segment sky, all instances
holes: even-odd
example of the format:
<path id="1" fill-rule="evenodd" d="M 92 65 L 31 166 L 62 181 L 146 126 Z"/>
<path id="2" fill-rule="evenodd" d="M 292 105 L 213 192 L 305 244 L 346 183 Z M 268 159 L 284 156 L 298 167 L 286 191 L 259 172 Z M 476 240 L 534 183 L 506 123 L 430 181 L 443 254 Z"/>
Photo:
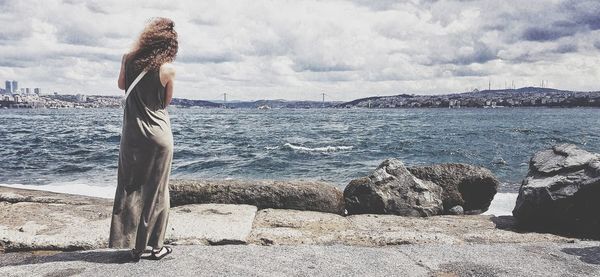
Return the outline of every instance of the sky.
<path id="1" fill-rule="evenodd" d="M 179 52 L 174 65 L 176 69 L 175 97 L 194 99 L 221 99 L 226 92 L 229 99 L 248 100 L 267 99 L 320 100 L 324 92 L 326 100 L 341 101 L 376 95 L 453 93 L 487 88 L 490 81 L 493 88 L 533 86 L 540 86 L 543 79 L 551 87 L 581 91 L 600 90 L 600 1 L 593 0 L 493 0 L 406 0 L 402 1 L 372 0 L 322 1 L 287 0 L 269 1 L 258 0 L 246 1 L 209 0 L 197 1 L 157 1 L 0 0 L 0 80 L 18 80 L 20 87 L 41 87 L 44 94 L 49 92 L 118 95 L 117 80 L 122 54 L 128 51 L 149 19 L 160 16 L 174 19 L 179 36 Z"/>

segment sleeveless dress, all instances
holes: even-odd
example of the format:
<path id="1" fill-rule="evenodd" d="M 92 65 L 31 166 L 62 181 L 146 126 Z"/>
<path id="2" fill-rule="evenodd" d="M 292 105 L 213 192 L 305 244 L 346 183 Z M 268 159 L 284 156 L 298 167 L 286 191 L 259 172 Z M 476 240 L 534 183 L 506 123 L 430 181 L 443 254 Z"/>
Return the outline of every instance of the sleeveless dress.
<path id="1" fill-rule="evenodd" d="M 158 248 L 162 247 L 168 221 L 170 204 L 168 186 L 173 153 L 173 141 L 169 116 L 166 109 L 165 96 L 165 90 L 160 81 L 158 69 L 147 73 L 132 90 L 125 104 L 118 164 L 118 182 L 114 202 L 109 241 L 109 248 L 124 248 L 142 250 L 147 246 Z M 132 61 L 125 61 L 125 75 L 127 89 L 140 72 L 134 69 Z"/>

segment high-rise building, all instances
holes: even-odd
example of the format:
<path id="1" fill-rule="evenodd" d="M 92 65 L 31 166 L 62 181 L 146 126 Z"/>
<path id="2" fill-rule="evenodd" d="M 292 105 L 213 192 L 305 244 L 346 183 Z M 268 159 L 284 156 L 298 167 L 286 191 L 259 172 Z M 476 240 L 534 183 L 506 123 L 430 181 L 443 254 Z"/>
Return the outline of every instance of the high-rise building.
<path id="1" fill-rule="evenodd" d="M 18 90 L 18 82 L 16 80 L 12 80 L 12 91 L 17 92 Z"/>
<path id="2" fill-rule="evenodd" d="M 41 89 L 39 88 L 34 88 L 34 93 L 38 95 L 42 94 L 41 93 Z"/>
<path id="3" fill-rule="evenodd" d="M 11 93 L 13 91 L 12 86 L 12 82 L 8 80 L 6 81 L 5 82 L 5 86 L 6 92 Z"/>
<path id="4" fill-rule="evenodd" d="M 25 92 L 27 95 L 31 94 L 31 89 L 29 88 L 25 88 Z"/>

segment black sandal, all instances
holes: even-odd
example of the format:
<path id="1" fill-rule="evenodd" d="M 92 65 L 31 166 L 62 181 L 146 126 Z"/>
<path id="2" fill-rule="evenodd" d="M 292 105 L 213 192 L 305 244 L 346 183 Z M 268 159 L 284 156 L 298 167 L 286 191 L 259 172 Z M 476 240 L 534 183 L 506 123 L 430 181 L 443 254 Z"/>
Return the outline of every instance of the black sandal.
<path id="1" fill-rule="evenodd" d="M 172 248 L 167 246 L 164 246 L 157 250 L 152 250 L 151 255 L 148 259 L 153 260 L 159 260 L 172 253 L 173 252 Z M 167 252 L 163 252 L 163 250 L 164 249 Z M 161 252 L 162 252 L 164 253 L 162 255 Z"/>

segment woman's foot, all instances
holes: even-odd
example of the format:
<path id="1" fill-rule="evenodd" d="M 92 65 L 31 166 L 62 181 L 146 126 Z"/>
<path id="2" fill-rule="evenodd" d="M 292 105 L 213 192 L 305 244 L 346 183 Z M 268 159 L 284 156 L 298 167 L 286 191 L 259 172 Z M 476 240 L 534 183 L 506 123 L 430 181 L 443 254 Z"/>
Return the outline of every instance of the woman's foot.
<path id="1" fill-rule="evenodd" d="M 130 253 L 131 257 L 134 262 L 138 262 L 141 259 L 149 258 L 153 250 L 153 248 L 149 246 L 148 246 L 143 250 L 132 249 Z"/>
<path id="2" fill-rule="evenodd" d="M 172 248 L 167 246 L 164 246 L 158 249 L 153 249 L 149 258 L 147 259 L 154 260 L 159 260 L 172 253 L 173 252 Z"/>

